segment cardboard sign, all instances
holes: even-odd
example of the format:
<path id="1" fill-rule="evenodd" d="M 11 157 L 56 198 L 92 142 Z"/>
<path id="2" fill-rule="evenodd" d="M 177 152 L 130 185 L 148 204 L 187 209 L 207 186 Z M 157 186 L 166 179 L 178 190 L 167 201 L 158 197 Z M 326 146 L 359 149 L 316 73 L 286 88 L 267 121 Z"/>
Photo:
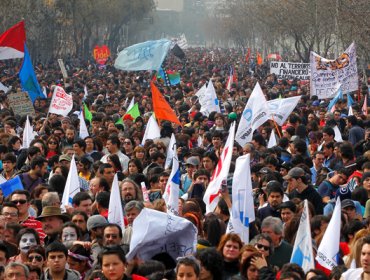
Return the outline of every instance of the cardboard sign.
<path id="1" fill-rule="evenodd" d="M 275 74 L 279 80 L 284 80 L 282 79 L 289 80 L 297 79 L 302 80 L 309 80 L 311 75 L 310 63 L 283 62 L 273 61 L 270 64 L 270 72 L 271 74 Z"/>
<path id="2" fill-rule="evenodd" d="M 97 63 L 101 65 L 104 65 L 108 59 L 110 55 L 111 54 L 109 49 L 108 46 L 104 45 L 102 46 L 95 46 L 94 50 L 93 51 L 93 56 Z"/>
<path id="3" fill-rule="evenodd" d="M 13 109 L 14 114 L 20 115 L 21 116 L 26 115 L 35 116 L 35 111 L 32 103 L 29 97 L 28 93 L 19 91 L 19 92 L 9 94 L 7 97 L 9 102 L 10 107 Z"/>

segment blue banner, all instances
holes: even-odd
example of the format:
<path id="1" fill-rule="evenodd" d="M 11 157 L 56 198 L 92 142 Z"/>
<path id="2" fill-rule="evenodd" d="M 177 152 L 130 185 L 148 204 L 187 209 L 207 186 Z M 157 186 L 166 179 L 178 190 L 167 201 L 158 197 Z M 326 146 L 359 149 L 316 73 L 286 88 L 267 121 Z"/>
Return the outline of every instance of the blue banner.
<path id="1" fill-rule="evenodd" d="M 11 179 L 0 185 L 0 187 L 2 190 L 4 197 L 6 197 L 16 190 L 22 190 L 24 189 L 23 185 L 19 176 L 14 177 L 16 178 Z"/>

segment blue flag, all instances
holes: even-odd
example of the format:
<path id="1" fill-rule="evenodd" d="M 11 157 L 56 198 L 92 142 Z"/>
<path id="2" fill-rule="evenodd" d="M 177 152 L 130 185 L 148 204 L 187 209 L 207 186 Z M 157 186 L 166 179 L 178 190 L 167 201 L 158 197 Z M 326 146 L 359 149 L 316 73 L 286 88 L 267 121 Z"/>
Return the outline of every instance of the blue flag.
<path id="1" fill-rule="evenodd" d="M 126 48 L 119 53 L 114 65 L 118 69 L 128 71 L 153 70 L 159 71 L 158 70 L 166 56 L 171 44 L 171 41 L 166 39 L 160 39 L 162 40 L 151 41 L 147 41 L 142 43 L 136 44 Z"/>
<path id="2" fill-rule="evenodd" d="M 354 102 L 350 94 L 348 92 L 347 97 L 347 106 L 348 108 L 354 104 Z"/>
<path id="3" fill-rule="evenodd" d="M 36 77 L 28 50 L 25 43 L 24 50 L 24 58 L 23 63 L 21 69 L 19 73 L 19 77 L 21 82 L 22 90 L 27 92 L 33 104 L 38 97 L 42 98 L 46 98 L 42 91 Z"/>
<path id="4" fill-rule="evenodd" d="M 341 89 L 339 87 L 337 95 L 331 100 L 328 106 L 328 111 L 331 111 L 332 107 L 337 103 L 339 99 L 343 99 L 343 94 Z"/>
<path id="5" fill-rule="evenodd" d="M 22 190 L 24 189 L 23 185 L 19 176 L 14 177 L 16 178 L 11 179 L 0 185 L 0 187 L 2 190 L 4 197 L 6 197 L 16 190 Z"/>

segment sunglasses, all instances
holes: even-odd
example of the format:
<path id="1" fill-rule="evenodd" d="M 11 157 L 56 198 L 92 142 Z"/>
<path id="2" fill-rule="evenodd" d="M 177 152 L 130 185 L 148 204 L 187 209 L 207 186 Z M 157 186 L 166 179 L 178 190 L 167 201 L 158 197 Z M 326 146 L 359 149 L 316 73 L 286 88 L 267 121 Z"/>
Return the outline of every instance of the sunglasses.
<path id="1" fill-rule="evenodd" d="M 35 259 L 36 261 L 41 262 L 43 260 L 42 256 L 37 255 L 35 256 L 30 256 L 28 257 L 28 261 L 31 262 Z"/>
<path id="2" fill-rule="evenodd" d="M 131 142 L 126 142 L 125 140 L 124 144 L 132 145 L 131 144 Z"/>
<path id="3" fill-rule="evenodd" d="M 56 145 L 57 143 L 58 142 L 54 142 L 50 141 L 49 144 L 53 144 Z"/>
<path id="4" fill-rule="evenodd" d="M 28 201 L 26 200 L 13 200 L 15 201 L 10 201 L 13 203 L 17 205 L 18 204 L 24 204 Z"/>
<path id="5" fill-rule="evenodd" d="M 266 246 L 262 244 L 257 243 L 256 246 L 258 249 L 262 249 L 266 251 L 267 251 L 271 248 L 268 246 Z"/>

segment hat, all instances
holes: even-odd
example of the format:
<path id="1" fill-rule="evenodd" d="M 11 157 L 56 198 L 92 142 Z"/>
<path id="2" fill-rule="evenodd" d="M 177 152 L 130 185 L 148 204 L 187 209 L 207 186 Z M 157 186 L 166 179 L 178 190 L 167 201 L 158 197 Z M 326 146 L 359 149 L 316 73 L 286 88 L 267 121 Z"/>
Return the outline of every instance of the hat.
<path id="1" fill-rule="evenodd" d="M 283 168 L 287 170 L 290 170 L 293 166 L 294 165 L 289 162 L 284 162 L 281 164 L 281 168 Z"/>
<path id="2" fill-rule="evenodd" d="M 356 208 L 355 206 L 355 202 L 354 204 L 353 200 L 349 199 L 344 199 L 346 200 L 343 200 L 341 204 L 341 208 L 344 209 L 348 207 Z"/>
<path id="3" fill-rule="evenodd" d="M 64 160 L 70 162 L 71 162 L 71 158 L 68 154 L 64 154 L 60 156 L 59 157 L 59 162 L 63 161 Z"/>
<path id="4" fill-rule="evenodd" d="M 320 104 L 320 100 L 316 100 L 311 104 L 314 106 L 319 106 Z"/>
<path id="5" fill-rule="evenodd" d="M 228 114 L 228 119 L 232 120 L 236 120 L 237 118 L 237 114 L 234 112 L 232 112 Z"/>
<path id="6" fill-rule="evenodd" d="M 101 215 L 94 215 L 90 217 L 89 217 L 87 221 L 87 230 L 90 231 L 92 229 L 99 227 L 103 227 L 108 224 L 107 220 Z"/>
<path id="7" fill-rule="evenodd" d="M 55 216 L 59 217 L 64 221 L 62 222 L 66 222 L 70 220 L 69 216 L 66 215 L 61 213 L 61 211 L 60 207 L 52 206 L 45 206 L 42 210 L 42 212 L 40 216 L 34 219 L 41 221 L 44 219 L 42 218 L 51 217 L 55 217 Z"/>
<path id="8" fill-rule="evenodd" d="M 129 120 L 133 121 L 135 119 L 129 114 L 125 114 L 123 118 L 123 120 Z"/>
<path id="9" fill-rule="evenodd" d="M 295 167 L 290 170 L 289 171 L 287 175 L 282 178 L 285 180 L 287 180 L 293 178 L 297 178 L 305 176 L 305 172 L 302 168 L 298 167 Z"/>
<path id="10" fill-rule="evenodd" d="M 198 166 L 200 163 L 197 157 L 193 156 L 191 157 L 190 157 L 186 160 L 185 164 L 188 165 Z"/>

